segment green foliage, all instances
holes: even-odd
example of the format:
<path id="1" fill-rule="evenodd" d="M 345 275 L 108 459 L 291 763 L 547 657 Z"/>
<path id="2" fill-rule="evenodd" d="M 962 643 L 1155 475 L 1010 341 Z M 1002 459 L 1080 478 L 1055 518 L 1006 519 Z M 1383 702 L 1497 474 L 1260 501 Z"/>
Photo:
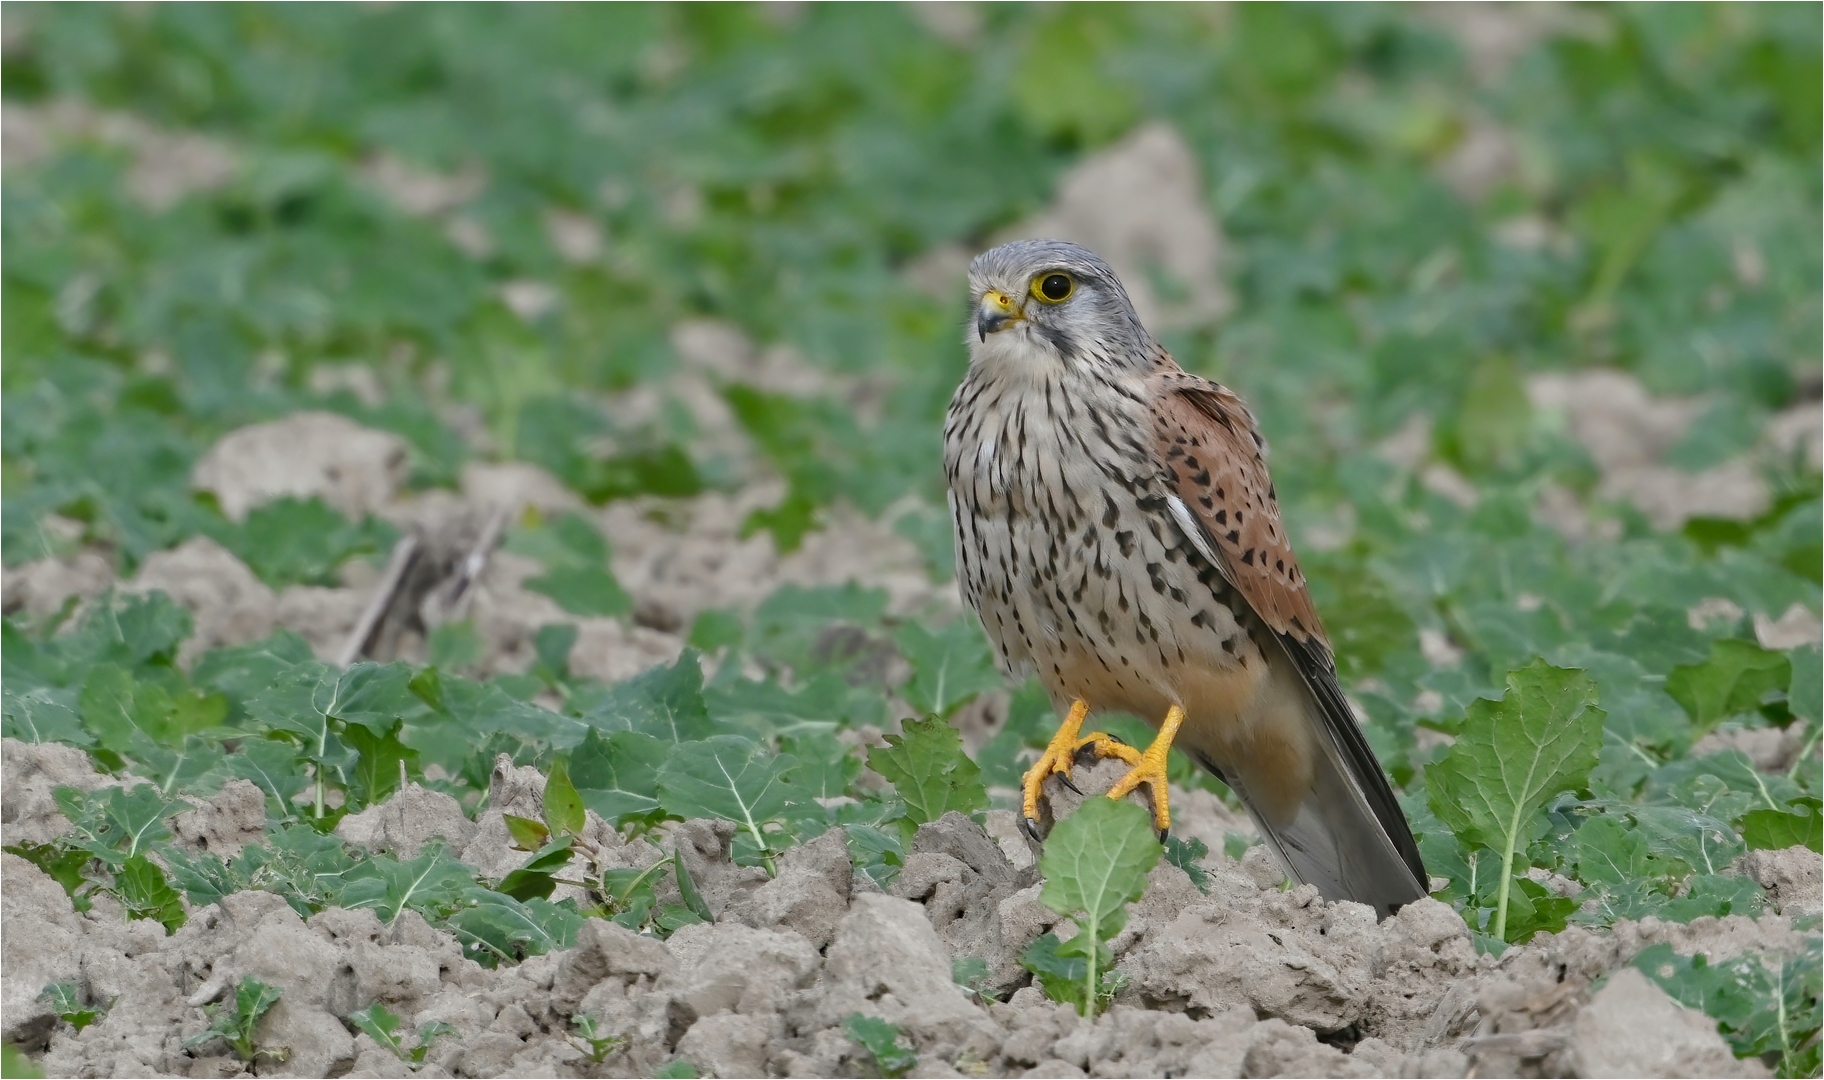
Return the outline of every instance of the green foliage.
<path id="1" fill-rule="evenodd" d="M 1667 677 L 1666 690 L 1685 710 L 1700 733 L 1707 731 L 1723 719 L 1759 708 L 1768 693 L 1785 690 L 1792 678 L 1792 664 L 1785 655 L 1762 648 L 1751 642 L 1729 639 L 1720 639 L 1712 643 L 1709 656 L 1701 663 L 1675 666 Z"/>
<path id="2" fill-rule="evenodd" d="M 913 677 L 903 690 L 906 700 L 922 713 L 947 717 L 978 694 L 998 687 L 1002 682 L 977 621 L 971 619 L 955 619 L 934 632 L 912 622 L 900 627 L 896 640 L 902 653 L 912 664 Z"/>
<path id="3" fill-rule="evenodd" d="M 1782 849 L 1794 846 L 1804 846 L 1816 851 L 1824 851 L 1824 803 L 1814 797 L 1803 797 L 1787 801 L 1788 809 L 1764 808 L 1747 812 L 1740 820 L 1743 840 L 1750 849 Z"/>
<path id="4" fill-rule="evenodd" d="M 658 773 L 659 804 L 666 812 L 680 818 L 713 817 L 735 822 L 751 843 L 751 853 L 766 865 L 769 873 L 775 872 L 768 828 L 777 824 L 787 811 L 793 794 L 784 779 L 794 763 L 790 756 L 769 754 L 752 742 L 737 735 L 716 736 L 672 754 Z"/>
<path id="5" fill-rule="evenodd" d="M 384 856 L 376 856 L 350 869 L 343 877 L 344 885 L 337 901 L 340 906 L 351 909 L 370 908 L 389 927 L 407 909 L 436 916 L 459 902 L 474 882 L 475 871 L 456 860 L 439 844 L 428 845 L 415 859 L 405 862 Z"/>
<path id="6" fill-rule="evenodd" d="M 403 1020 L 381 1004 L 376 1003 L 348 1015 L 347 1020 L 372 1038 L 377 1044 L 393 1053 L 402 1061 L 415 1067 L 422 1065 L 433 1042 L 440 1037 L 456 1034 L 456 1029 L 450 1024 L 440 1021 L 427 1022 L 418 1028 L 414 1045 L 407 1047 L 399 1030 Z"/>
<path id="7" fill-rule="evenodd" d="M 602 1021 L 596 1014 L 582 1014 L 571 1017 L 571 1024 L 577 1029 L 577 1034 L 568 1036 L 569 1041 L 587 1056 L 592 1063 L 601 1064 L 608 1055 L 621 1047 L 626 1042 L 623 1036 L 606 1032 L 602 1025 Z"/>
<path id="8" fill-rule="evenodd" d="M 29 1056 L 9 1042 L 0 1045 L 0 1075 L 10 1078 L 42 1078 L 44 1074 Z"/>
<path id="9" fill-rule="evenodd" d="M 170 934 L 187 922 L 187 914 L 183 908 L 181 895 L 169 884 L 162 869 L 145 855 L 133 855 L 125 860 L 114 872 L 114 884 L 110 891 L 122 904 L 129 919 L 150 919 L 161 923 Z"/>
<path id="10" fill-rule="evenodd" d="M 96 1008 L 85 1002 L 75 983 L 56 983 L 45 986 L 38 999 L 49 1003 L 59 1019 L 72 1025 L 77 1032 L 81 1032 L 84 1028 L 106 1015 L 109 1007 Z"/>
<path id="11" fill-rule="evenodd" d="M 933 822 L 951 810 L 972 813 L 989 807 L 988 797 L 980 778 L 980 769 L 964 754 L 959 734 L 945 721 L 935 716 L 922 720 L 906 720 L 900 735 L 886 735 L 887 747 L 869 750 L 868 765 L 892 783 L 907 807 L 910 818 L 915 823 Z"/>
<path id="12" fill-rule="evenodd" d="M 657 794 L 659 770 L 668 756 L 668 747 L 658 739 L 638 731 L 618 731 L 603 738 L 599 729 L 592 729 L 571 755 L 572 781 L 586 806 L 606 820 L 617 824 L 630 817 L 647 814 L 660 808 Z"/>
<path id="13" fill-rule="evenodd" d="M 1818 608 L 1820 481 L 1806 458 L 1761 438 L 1771 417 L 1805 401 L 1819 333 L 1818 10 L 1806 6 L 1590 8 L 1577 28 L 1544 33 L 1499 73 L 1473 63 L 1456 37 L 1406 7 L 1246 7 L 1221 20 L 1175 6 L 977 12 L 992 49 L 950 41 L 898 6 L 819 6 L 777 23 L 745 11 L 664 7 L 227 9 L 9 8 L 8 110 L 70 99 L 233 147 L 236 177 L 153 206 L 136 195 L 133 154 L 85 127 L 7 163 L 0 558 L 99 558 L 125 581 L 145 558 L 198 535 L 217 538 L 268 584 L 323 583 L 392 543 L 391 528 L 291 496 L 232 522 L 190 480 L 197 460 L 225 432 L 306 409 L 328 410 L 405 439 L 412 489 L 455 486 L 480 425 L 499 456 L 539 464 L 588 503 L 652 494 L 639 512 L 670 528 L 695 526 L 666 496 L 733 492 L 752 475 L 699 410 L 705 382 L 785 489 L 742 524 L 786 552 L 851 509 L 890 520 L 941 580 L 952 574 L 937 432 L 965 360 L 956 335 L 960 280 L 935 258 L 1042 212 L 1066 169 L 1155 119 L 1182 136 L 1225 245 L 1219 290 L 1154 264 L 1137 271 L 1166 318 L 1154 326 L 1184 365 L 1243 391 L 1271 440 L 1279 496 L 1368 740 L 1397 782 L 1431 870 L 1487 948 L 1572 923 L 1753 912 L 1762 896 L 1728 867 L 1745 849 L 1818 842 L 1819 651 L 1758 646 L 1753 621 Z M 698 613 L 681 660 L 610 687 L 571 669 L 576 626 L 540 628 L 527 671 L 480 679 L 479 639 L 456 623 L 431 631 L 430 666 L 327 667 L 291 632 L 175 664 L 193 620 L 165 595 L 114 595 L 0 625 L 5 736 L 75 746 L 132 787 L 72 801 L 71 836 L 12 848 L 61 882 L 79 907 L 105 889 L 146 918 L 260 887 L 307 915 L 344 901 L 422 913 L 484 963 L 510 962 L 565 941 L 593 913 L 655 935 L 702 916 L 674 859 L 609 877 L 571 829 L 581 804 L 633 835 L 687 812 L 735 820 L 744 862 L 840 827 L 860 872 L 890 882 L 919 823 L 1008 791 L 1056 724 L 1049 699 L 1030 680 L 971 764 L 941 720 L 920 720 L 874 756 L 852 749 L 909 707 L 945 718 L 999 682 L 975 622 L 890 606 L 886 591 L 853 586 L 780 588 L 757 606 Z M 1532 403 L 1536 377 L 1596 368 L 1629 372 L 1650 391 L 1708 403 L 1663 460 L 1685 471 L 1750 462 L 1774 495 L 1764 514 L 1661 531 L 1618 499 L 1565 417 Z M 542 820 L 518 827 L 527 862 L 496 884 L 440 860 L 373 858 L 334 839 L 334 824 L 414 780 L 478 808 L 499 755 L 568 773 Z M 633 609 L 594 517 L 533 514 L 511 524 L 506 546 L 541 563 L 530 583 L 574 615 L 627 617 Z M 231 859 L 188 853 L 167 836 L 169 814 L 241 777 L 266 794 L 268 834 Z M 488 177 L 462 206 L 423 215 L 377 190 L 374 162 Z M 1505 679 L 1538 661 L 1584 677 L 1603 707 L 1538 714 Z M 1800 766 L 1766 773 L 1737 751 L 1690 756 L 1700 737 L 1783 726 Z M 1105 959 L 1052 940 L 1033 961 L 1089 1009 Z M 1522 162 L 1462 196 L 1461 152 L 1491 133 Z M 612 239 L 593 256 L 559 242 L 554 210 Z M 370 57 L 373 41 L 411 42 L 413 79 Z M 501 299 L 531 281 L 552 303 L 521 315 Z M 1441 497 L 1432 463 L 1453 468 L 1475 499 Z M 1692 610 L 1716 598 L 1744 613 L 1694 625 Z M 1165 855 L 1198 881 L 1198 853 L 1174 841 Z M 587 904 L 551 904 L 559 880 L 582 882 Z M 690 339 L 698 316 L 743 332 Z M 862 778 L 864 755 L 895 787 L 884 794 Z M 1490 772 L 1495 760 L 1537 763 L 1533 776 Z M 657 899 L 670 873 L 685 903 Z"/>
<path id="14" fill-rule="evenodd" d="M 1039 863 L 1044 882 L 1040 900 L 1055 912 L 1075 920 L 1079 932 L 1065 942 L 1048 933 L 1029 946 L 1020 960 L 1036 975 L 1049 998 L 1073 1004 L 1082 1015 L 1093 1015 L 1105 1008 L 1124 983 L 1114 970 L 1108 944 L 1126 924 L 1126 905 L 1142 897 L 1148 874 L 1164 853 L 1146 812 L 1126 801 L 1092 798 L 1051 831 Z"/>
<path id="15" fill-rule="evenodd" d="M 254 1063 L 259 1059 L 281 1064 L 289 1058 L 290 1048 L 272 1048 L 259 1046 L 256 1042 L 256 1029 L 260 1021 L 281 998 L 282 991 L 248 975 L 232 986 L 232 999 L 227 1003 L 204 1005 L 204 1012 L 210 1022 L 208 1028 L 184 1042 L 185 1047 L 204 1045 L 217 1039 L 223 1040 L 244 1062 Z"/>
<path id="16" fill-rule="evenodd" d="M 1164 844 L 1163 854 L 1166 860 L 1183 871 L 1200 892 L 1209 893 L 1210 872 L 1201 865 L 1201 860 L 1210 853 L 1207 846 L 1201 839 L 1169 836 Z"/>
<path id="17" fill-rule="evenodd" d="M 1549 796 L 1582 786 L 1596 763 L 1605 713 L 1595 706 L 1596 686 L 1584 673 L 1537 662 L 1507 675 L 1508 691 L 1499 702 L 1480 699 L 1472 704 L 1456 742 L 1445 759 L 1427 768 L 1428 795 L 1432 812 L 1466 844 L 1493 851 L 1501 862 L 1496 911 L 1492 931 L 1495 939 L 1510 940 L 1508 916 L 1515 855 L 1544 830 L 1537 814 Z"/>
<path id="18" fill-rule="evenodd" d="M 1817 1075 L 1819 1067 L 1819 1033 L 1824 1016 L 1820 1001 L 1824 983 L 1824 963 L 1818 938 L 1811 937 L 1800 954 L 1782 959 L 1747 953 L 1713 964 L 1704 955 L 1686 956 L 1675 952 L 1669 944 L 1654 945 L 1635 956 L 1634 965 L 1681 1003 L 1699 1009 L 1714 1019 L 1738 1057 L 1772 1055 L 1777 1061 L 1777 1076 L 1800 1077 Z"/>
<path id="19" fill-rule="evenodd" d="M 989 984 L 990 971 L 985 960 L 975 956 L 961 956 L 954 960 L 952 966 L 953 981 L 966 989 L 974 1000 L 983 1004 L 1001 999 L 1001 992 Z"/>
<path id="20" fill-rule="evenodd" d="M 608 568 L 609 547 L 590 522 L 578 514 L 566 513 L 554 519 L 519 528 L 508 535 L 506 549 L 538 559 L 545 567 L 544 574 L 527 580 L 524 587 L 548 595 L 569 613 L 588 616 L 623 615 L 631 611 L 631 600 Z"/>
<path id="21" fill-rule="evenodd" d="M 334 572 L 345 560 L 358 555 L 381 555 L 391 548 L 394 538 L 392 528 L 371 517 L 356 525 L 318 498 L 302 499 L 286 496 L 250 510 L 244 521 L 233 525 L 225 523 L 211 530 L 211 534 L 250 567 L 265 583 L 277 590 L 293 584 L 335 585 Z"/>
<path id="22" fill-rule="evenodd" d="M 155 920 L 172 933 L 188 919 L 178 892 L 170 886 L 164 871 L 146 854 L 172 836 L 166 821 L 170 815 L 190 808 L 184 801 L 166 799 L 153 785 L 141 784 L 129 789 L 112 785 L 86 794 L 68 786 L 55 789 L 55 800 L 74 826 L 73 834 L 47 844 L 9 845 L 6 850 L 29 860 L 64 886 L 79 910 L 88 910 L 93 893 L 104 892 L 119 900 L 129 918 Z"/>
<path id="23" fill-rule="evenodd" d="M 554 760 L 548 774 L 542 801 L 544 821 L 551 833 L 560 837 L 576 835 L 583 830 L 585 819 L 585 808 L 582 798 L 571 781 L 565 760 L 560 757 Z"/>
<path id="24" fill-rule="evenodd" d="M 917 1063 L 918 1057 L 915 1051 L 901 1043 L 903 1036 L 898 1026 L 887 1021 L 859 1013 L 851 1013 L 843 1021 L 843 1032 L 853 1041 L 862 1047 L 872 1059 L 879 1076 L 891 1078 L 901 1077 Z"/>

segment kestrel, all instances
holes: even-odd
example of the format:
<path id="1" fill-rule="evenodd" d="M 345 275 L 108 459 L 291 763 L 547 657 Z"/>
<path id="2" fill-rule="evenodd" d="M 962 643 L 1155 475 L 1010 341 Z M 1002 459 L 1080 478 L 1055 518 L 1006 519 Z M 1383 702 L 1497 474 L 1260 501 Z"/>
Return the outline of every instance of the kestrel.
<path id="1" fill-rule="evenodd" d="M 971 265 L 970 369 L 948 407 L 944 457 L 960 583 L 1009 675 L 1035 672 L 1066 719 L 1023 782 L 1023 809 L 1028 830 L 1036 834 L 1037 800 L 1047 776 L 1068 773 L 1078 751 L 1123 759 L 1132 767 L 1109 796 L 1149 786 L 1158 828 L 1170 828 L 1165 758 L 1174 745 L 1234 789 L 1293 881 L 1315 884 L 1327 899 L 1362 901 L 1384 916 L 1427 894 L 1428 879 L 1405 817 L 1339 686 L 1330 648 L 1283 526 L 1255 419 L 1232 390 L 1185 372 L 1142 326 L 1118 278 L 1098 256 L 1072 243 L 1048 240 L 1011 243 L 979 255 Z M 1100 732 L 1080 733 L 1093 711 L 1130 711 L 1158 725 L 1158 735 L 1144 753 Z"/>

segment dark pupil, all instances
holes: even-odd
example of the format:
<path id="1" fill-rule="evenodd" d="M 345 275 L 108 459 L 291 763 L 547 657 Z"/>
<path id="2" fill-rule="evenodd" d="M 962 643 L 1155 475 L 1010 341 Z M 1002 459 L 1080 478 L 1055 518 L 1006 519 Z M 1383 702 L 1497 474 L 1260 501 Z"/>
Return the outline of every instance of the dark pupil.
<path id="1" fill-rule="evenodd" d="M 1058 273 L 1045 278 L 1041 285 L 1041 292 L 1048 299 L 1056 301 L 1064 298 L 1070 292 L 1070 284 L 1068 278 Z"/>

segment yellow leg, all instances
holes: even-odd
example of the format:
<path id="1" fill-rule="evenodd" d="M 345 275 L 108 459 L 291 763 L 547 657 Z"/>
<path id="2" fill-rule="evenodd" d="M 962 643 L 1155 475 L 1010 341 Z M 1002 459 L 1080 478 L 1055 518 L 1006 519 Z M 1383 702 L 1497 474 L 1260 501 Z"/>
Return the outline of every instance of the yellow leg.
<path id="1" fill-rule="evenodd" d="M 1023 777 L 1023 814 L 1030 830 L 1035 830 L 1038 817 L 1038 799 L 1045 780 L 1054 774 L 1069 778 L 1075 755 L 1083 747 L 1091 747 L 1099 758 L 1119 758 L 1138 768 L 1142 760 L 1140 752 L 1102 732 L 1079 735 L 1088 711 L 1087 702 L 1078 699 L 1073 705 L 1042 756 Z"/>
<path id="2" fill-rule="evenodd" d="M 1170 818 L 1167 773 L 1167 759 L 1173 741 L 1185 718 L 1185 713 L 1179 705 L 1173 705 L 1168 711 L 1157 736 L 1135 763 L 1133 769 L 1108 791 L 1108 798 L 1122 799 L 1143 783 L 1151 784 L 1156 826 L 1163 833 L 1170 828 Z"/>

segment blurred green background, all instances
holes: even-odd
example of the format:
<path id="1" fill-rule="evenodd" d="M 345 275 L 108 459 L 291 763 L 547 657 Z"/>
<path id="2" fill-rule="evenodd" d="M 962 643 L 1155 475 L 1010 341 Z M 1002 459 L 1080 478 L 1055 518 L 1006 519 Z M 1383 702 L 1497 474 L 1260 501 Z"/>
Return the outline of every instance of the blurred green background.
<path id="1" fill-rule="evenodd" d="M 1586 463 L 1530 443 L 1519 379 L 1538 368 L 1621 366 L 1658 393 L 1713 395 L 1677 462 L 1698 469 L 1748 447 L 1766 414 L 1816 392 L 1819 327 L 1819 12 L 1815 5 L 1622 6 L 1457 13 L 1365 5 L 954 7 L 925 13 L 899 6 L 6 6 L 5 336 L 7 561 L 41 553 L 35 515 L 72 501 L 129 562 L 194 530 L 183 471 L 214 433 L 310 403 L 411 436 L 422 482 L 447 481 L 465 449 L 423 404 L 422 377 L 435 367 L 450 398 L 479 410 L 502 455 L 536 458 L 596 496 L 692 490 L 718 474 L 693 455 L 688 413 L 622 437 L 622 468 L 580 461 L 576 446 L 616 425 L 566 392 L 624 387 L 668 370 L 667 328 L 686 315 L 719 315 L 834 370 L 880 372 L 894 387 L 869 438 L 854 439 L 843 411 L 753 397 L 738 414 L 793 480 L 799 519 L 833 497 L 878 510 L 909 490 L 937 504 L 936 425 L 963 363 L 957 302 L 908 285 L 907 264 L 947 242 L 970 249 L 1047 204 L 1060 173 L 1147 119 L 1165 119 L 1194 149 L 1222 245 L 1231 314 L 1165 335 L 1185 366 L 1233 382 L 1252 399 L 1272 438 L 1294 518 L 1376 487 L 1352 454 L 1421 412 L 1434 418 L 1437 451 L 1477 482 L 1512 490 L 1549 470 L 1577 487 Z M 315 364 L 373 364 L 393 393 L 378 409 L 309 390 Z M 599 258 L 570 260 L 551 241 L 553 212 L 579 216 L 601 231 Z M 124 134 L 92 116 L 26 123 L 16 110 L 73 101 L 144 121 Z M 536 319 L 509 311 L 500 286 L 530 279 L 555 291 Z M 389 171 L 417 178 L 415 214 L 374 180 Z"/>
<path id="2" fill-rule="evenodd" d="M 729 488 L 768 472 L 788 481 L 782 501 L 748 521 L 789 550 L 842 503 L 892 518 L 944 580 L 951 556 L 938 459 L 942 410 L 966 363 L 958 260 L 1048 211 L 1070 170 L 1161 122 L 1189 149 L 1199 210 L 1220 232 L 1210 271 L 1223 302 L 1195 305 L 1160 334 L 1186 367 L 1237 387 L 1272 439 L 1275 479 L 1350 687 L 1389 770 L 1412 791 L 1477 695 L 1499 696 L 1504 672 L 1536 656 L 1591 671 L 1610 719 L 1591 798 L 1717 812 L 1719 792 L 1767 796 L 1766 776 L 1686 758 L 1710 730 L 1782 728 L 1816 751 L 1820 526 L 1815 413 L 1820 381 L 1820 8 L 1816 5 L 927 5 L 5 5 L 4 12 L 4 559 L 9 566 L 90 547 L 127 575 L 148 554 L 199 533 L 219 534 L 274 585 L 308 578 L 385 541 L 331 515 L 318 571 L 300 572 L 190 489 L 190 466 L 225 431 L 303 408 L 331 409 L 410 440 L 415 486 L 449 485 L 472 456 L 534 460 L 593 502 Z M 707 315 L 797 354 L 829 387 L 782 391 L 724 371 L 719 389 L 759 468 L 668 393 L 678 323 Z M 1621 420 L 1592 434 L 1538 403 L 1541 374 L 1624 371 L 1647 396 L 1615 399 Z M 1636 450 L 1673 502 L 1656 511 L 1624 496 L 1616 463 Z M 1639 445 L 1627 418 L 1662 406 L 1686 416 L 1665 446 Z M 1457 876 L 1464 855 L 1412 800 L 1436 872 Z M 1162 304 L 1196 294 L 1168 265 L 1141 267 Z M 1744 656 L 1793 677 L 1730 696 Z M 1694 670 L 1729 685 L 1709 704 L 1666 690 Z M 1042 708 L 983 767 L 1005 781 Z M 612 404 L 648 384 L 662 406 L 636 416 Z M 1542 849 L 1531 861 L 1568 873 L 1576 856 Z"/>

